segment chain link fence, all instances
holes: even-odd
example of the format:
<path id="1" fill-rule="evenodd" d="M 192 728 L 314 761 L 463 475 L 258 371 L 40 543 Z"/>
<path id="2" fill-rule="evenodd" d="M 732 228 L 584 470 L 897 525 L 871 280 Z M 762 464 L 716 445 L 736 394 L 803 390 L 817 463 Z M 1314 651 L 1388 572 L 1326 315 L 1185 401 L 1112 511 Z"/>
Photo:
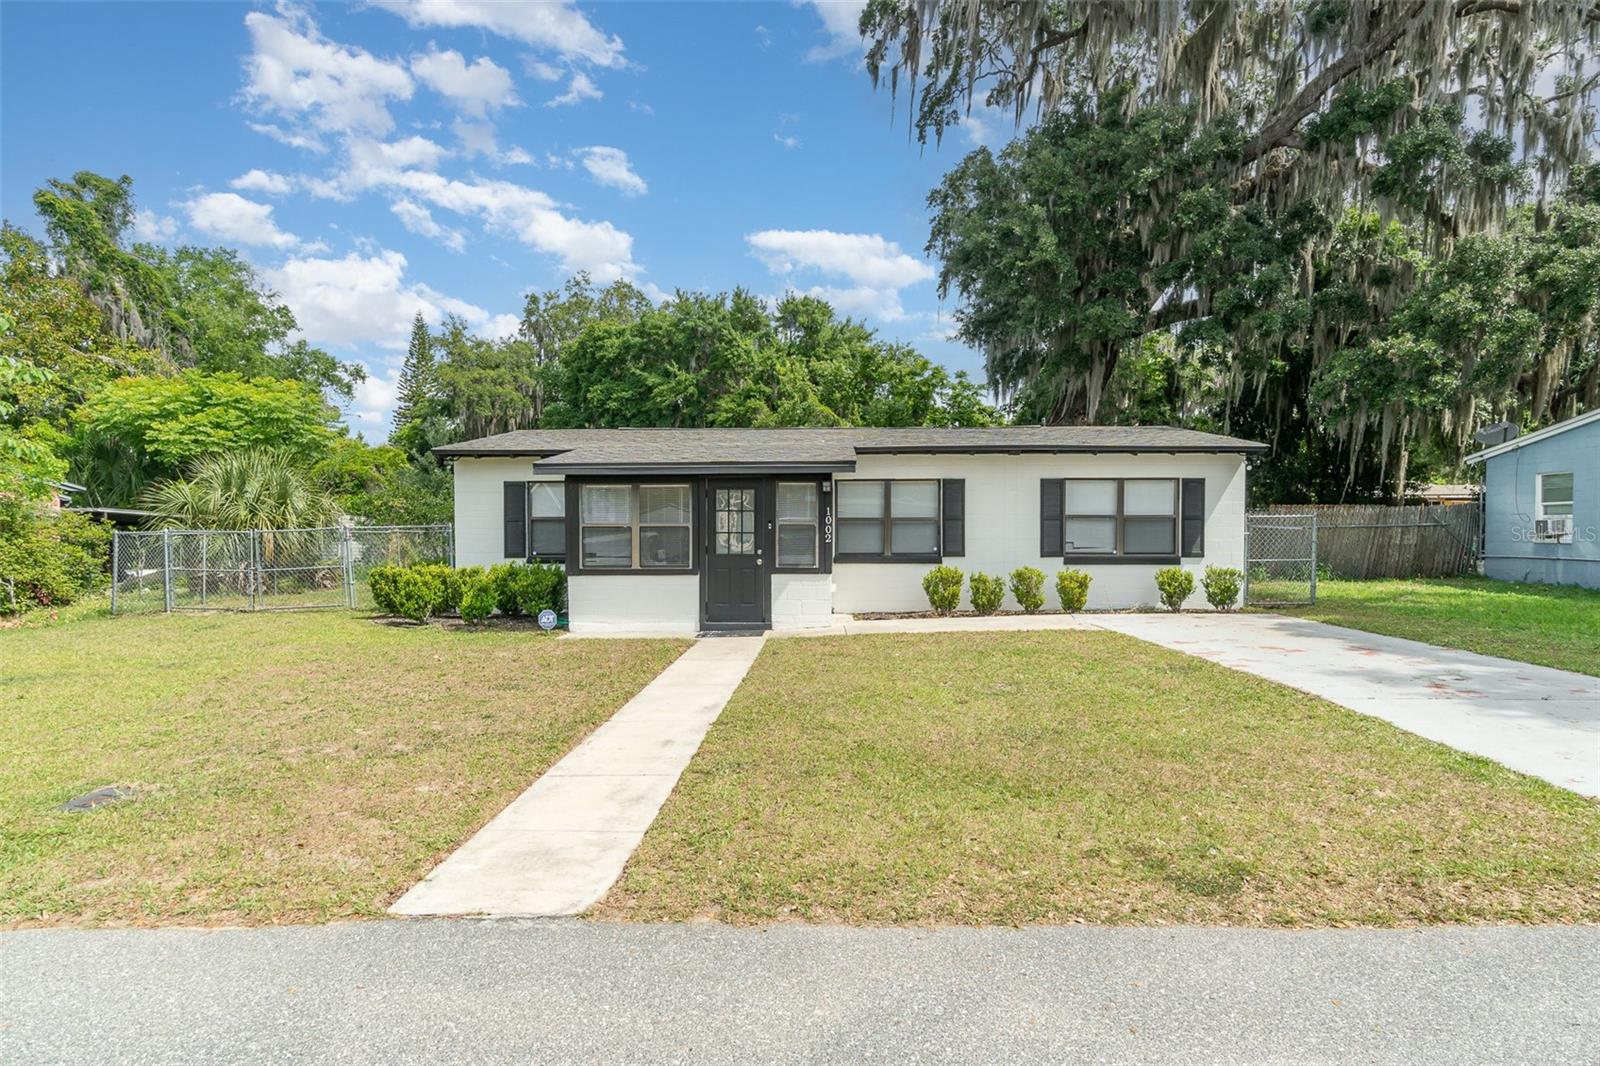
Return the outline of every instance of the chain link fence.
<path id="1" fill-rule="evenodd" d="M 439 526 L 340 526 L 311 529 L 256 531 L 202 530 L 118 531 L 113 537 L 111 613 L 192 610 L 228 610 L 239 611 L 372 606 L 367 576 L 373 567 L 428 562 L 454 563 L 453 527 Z"/>
<path id="2" fill-rule="evenodd" d="M 1316 597 L 1317 569 L 1317 517 L 1315 513 L 1254 513 L 1246 515 L 1246 557 L 1244 599 L 1246 604 L 1259 606 L 1315 603 Z"/>

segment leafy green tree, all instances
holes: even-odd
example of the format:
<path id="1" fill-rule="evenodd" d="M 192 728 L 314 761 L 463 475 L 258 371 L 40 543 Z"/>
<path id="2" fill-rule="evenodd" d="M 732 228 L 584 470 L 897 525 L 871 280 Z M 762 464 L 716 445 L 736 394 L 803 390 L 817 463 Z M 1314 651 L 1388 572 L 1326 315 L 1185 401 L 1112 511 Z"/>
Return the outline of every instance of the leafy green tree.
<path id="1" fill-rule="evenodd" d="M 544 417 L 546 386 L 553 368 L 558 364 L 564 351 L 590 323 L 605 321 L 627 324 L 635 322 L 652 308 L 651 301 L 643 292 L 625 280 L 620 279 L 597 291 L 588 272 L 579 272 L 569 279 L 560 290 L 530 293 L 526 299 L 518 338 L 529 345 L 535 371 L 530 398 L 532 424 L 539 424 Z"/>
<path id="2" fill-rule="evenodd" d="M 181 365 L 212 373 L 237 373 L 247 378 L 270 377 L 301 381 L 333 392 L 347 400 L 353 396 L 354 385 L 366 376 L 359 364 L 342 363 L 304 341 L 289 339 L 298 326 L 293 313 L 261 280 L 253 268 L 231 249 L 184 246 L 170 252 L 141 244 L 134 253 L 167 279 L 172 301 L 163 311 L 172 337 L 177 339 L 176 358 Z"/>
<path id="3" fill-rule="evenodd" d="M 195 462 L 181 479 L 162 480 L 148 487 L 139 499 L 152 512 L 151 527 L 235 530 L 296 530 L 326 527 L 338 521 L 342 515 L 334 496 L 318 484 L 299 454 L 269 448 L 244 448 L 205 456 Z"/>
<path id="4" fill-rule="evenodd" d="M 74 474 L 95 502 L 124 503 L 155 479 L 172 478 L 203 457 L 244 449 L 272 449 L 297 457 L 305 466 L 326 453 L 336 436 L 333 424 L 337 412 L 327 405 L 317 390 L 303 383 L 265 378 L 246 380 L 235 374 L 208 374 L 190 370 L 174 378 L 126 378 L 116 381 L 89 400 L 79 411 Z"/>
<path id="5" fill-rule="evenodd" d="M 0 357 L 44 373 L 10 375 L 0 389 L 9 414 L 5 418 L 15 426 L 42 420 L 62 430 L 69 427 L 72 411 L 91 393 L 124 375 L 172 373 L 171 365 L 157 353 L 114 338 L 105 331 L 102 315 L 74 281 L 54 273 L 42 244 L 7 223 L 0 231 L 0 312 L 11 324 L 0 335 Z"/>

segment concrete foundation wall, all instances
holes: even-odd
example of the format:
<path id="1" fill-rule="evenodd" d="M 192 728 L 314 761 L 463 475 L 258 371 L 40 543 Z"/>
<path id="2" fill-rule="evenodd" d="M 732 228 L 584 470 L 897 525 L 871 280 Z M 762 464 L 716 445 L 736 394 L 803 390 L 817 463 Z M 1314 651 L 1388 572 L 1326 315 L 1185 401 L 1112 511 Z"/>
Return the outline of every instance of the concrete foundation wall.
<path id="1" fill-rule="evenodd" d="M 649 633 L 668 635 L 692 635 L 698 630 L 700 575 L 607 574 L 569 576 L 568 583 L 570 631 L 577 634 L 601 634 L 610 632 Z"/>
<path id="2" fill-rule="evenodd" d="M 833 609 L 832 575 L 774 573 L 772 579 L 771 621 L 775 630 L 788 630 L 825 627 L 831 624 Z"/>

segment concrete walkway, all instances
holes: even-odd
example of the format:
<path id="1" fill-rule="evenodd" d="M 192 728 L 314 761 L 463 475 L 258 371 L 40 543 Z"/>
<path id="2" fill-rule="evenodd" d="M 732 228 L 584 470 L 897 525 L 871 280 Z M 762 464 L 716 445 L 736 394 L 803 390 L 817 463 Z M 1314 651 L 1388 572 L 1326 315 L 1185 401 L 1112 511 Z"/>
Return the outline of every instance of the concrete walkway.
<path id="1" fill-rule="evenodd" d="M 1105 614 L 1089 616 L 1095 624 L 1313 694 L 1357 712 L 1383 719 L 1407 731 L 1489 759 L 1589 797 L 1600 796 L 1600 678 L 1294 618 L 1265 614 Z"/>
<path id="2" fill-rule="evenodd" d="M 707 732 L 759 653 L 763 637 L 737 637 L 700 640 L 391 907 L 397 915 L 565 915 L 581 913 L 601 898 L 617 878 Z"/>
<path id="3" fill-rule="evenodd" d="M 920 929 L 809 927 L 732 928 L 714 924 L 622 925 L 570 920 L 372 922 L 256 929 L 0 932 L 0 1062 L 44 1066 L 59 1063 L 800 1063 L 1566 1063 L 1593 1062 L 1600 1043 L 1600 929 L 1590 927 L 1284 931 L 1255 929 L 1041 927 Z"/>

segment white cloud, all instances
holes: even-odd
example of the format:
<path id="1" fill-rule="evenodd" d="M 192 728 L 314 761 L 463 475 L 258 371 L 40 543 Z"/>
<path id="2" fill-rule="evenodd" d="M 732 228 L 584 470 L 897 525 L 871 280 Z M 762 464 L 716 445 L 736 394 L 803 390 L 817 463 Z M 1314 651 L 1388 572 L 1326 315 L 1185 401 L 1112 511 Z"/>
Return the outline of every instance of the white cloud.
<path id="1" fill-rule="evenodd" d="M 648 103 L 635 100 L 628 101 L 628 110 L 649 116 L 655 115 L 655 109 Z"/>
<path id="2" fill-rule="evenodd" d="M 373 167 L 351 177 L 360 184 L 350 190 L 383 189 L 410 201 L 481 220 L 487 228 L 506 234 L 543 253 L 555 256 L 566 271 L 587 270 L 601 284 L 620 278 L 638 276 L 639 268 L 632 258 L 632 236 L 609 222 L 580 220 L 565 213 L 560 204 L 543 192 L 507 181 L 478 178 L 454 179 L 423 170 Z"/>
<path id="3" fill-rule="evenodd" d="M 407 259 L 400 252 L 378 249 L 371 254 L 351 253 L 341 258 L 293 256 L 278 267 L 263 272 L 264 278 L 295 314 L 301 333 L 313 343 L 346 348 L 370 344 L 397 351 L 405 347 L 414 314 L 420 309 L 426 321 L 437 325 L 449 312 L 461 315 L 476 331 L 501 331 L 512 316 L 492 314 L 479 306 L 446 295 L 425 284 L 406 278 Z"/>
<path id="4" fill-rule="evenodd" d="M 229 186 L 237 190 L 257 192 L 270 195 L 284 195 L 291 191 L 292 183 L 289 178 L 281 174 L 256 168 L 230 181 Z"/>
<path id="5" fill-rule="evenodd" d="M 648 191 L 648 185 L 633 169 L 625 150 L 607 146 L 590 146 L 575 150 L 585 168 L 600 184 L 618 189 L 630 196 L 642 195 Z"/>
<path id="6" fill-rule="evenodd" d="M 575 105 L 585 100 L 597 100 L 602 98 L 603 93 L 587 75 L 581 72 L 575 72 L 570 80 L 567 92 L 548 101 L 546 107 L 557 107 Z"/>
<path id="7" fill-rule="evenodd" d="M 383 134 L 395 125 L 387 108 L 388 100 L 409 100 L 413 90 L 412 79 L 402 64 L 374 56 L 359 48 L 337 44 L 324 38 L 309 17 L 287 7 L 282 17 L 259 12 L 248 13 L 244 20 L 254 47 L 246 62 L 247 78 L 242 95 L 255 108 L 309 124 L 316 130 L 341 133 L 353 131 Z"/>
<path id="8" fill-rule="evenodd" d="M 759 46 L 763 51 L 768 49 L 772 40 L 772 33 L 766 26 L 759 24 L 754 27 L 754 32 L 757 38 Z"/>
<path id="9" fill-rule="evenodd" d="M 859 61 L 864 57 L 865 47 L 859 32 L 859 21 L 866 0 L 810 0 L 810 5 L 818 14 L 829 39 L 826 43 L 814 46 L 805 54 L 808 61 L 819 62 L 852 56 Z"/>
<path id="10" fill-rule="evenodd" d="M 465 237 L 461 232 L 442 225 L 437 222 L 427 208 L 410 200 L 400 199 L 391 203 L 390 209 L 408 231 L 437 241 L 456 254 L 465 250 Z"/>
<path id="11" fill-rule="evenodd" d="M 559 81 L 563 75 L 560 68 L 552 64 L 539 60 L 532 56 L 523 56 L 524 71 L 530 76 L 542 81 L 549 82 Z"/>
<path id="12" fill-rule="evenodd" d="M 623 43 L 619 37 L 601 32 L 572 2 L 516 3 L 500 0 L 374 0 L 376 5 L 400 16 L 412 27 L 476 28 L 537 47 L 554 51 L 564 58 L 581 60 L 600 67 L 619 68 L 626 65 Z"/>
<path id="13" fill-rule="evenodd" d="M 821 297 L 848 313 L 871 316 L 890 321 L 906 317 L 900 302 L 900 290 L 910 285 L 931 280 L 936 274 L 927 263 L 902 251 L 897 244 L 876 234 L 852 234 L 823 230 L 767 230 L 747 235 L 746 239 L 754 255 L 776 274 L 791 278 L 806 274 L 820 275 L 830 283 L 810 287 L 808 294 Z M 831 284 L 834 278 L 845 280 L 845 285 Z"/>
<path id="14" fill-rule="evenodd" d="M 440 162 L 451 154 L 447 149 L 430 139 L 415 134 L 397 141 L 385 142 L 366 139 L 352 140 L 348 146 L 351 176 L 358 178 L 369 171 L 414 168 L 426 170 L 436 170 Z"/>
<path id="15" fill-rule="evenodd" d="M 791 150 L 801 147 L 802 142 L 798 136 L 790 135 L 781 135 L 775 132 L 773 135 L 774 140 L 784 148 Z"/>
<path id="16" fill-rule="evenodd" d="M 413 57 L 410 70 L 421 81 L 448 99 L 462 113 L 481 118 L 492 109 L 519 104 L 510 73 L 487 57 L 480 57 L 468 65 L 460 52 L 431 50 L 425 54 Z"/>
<path id="17" fill-rule="evenodd" d="M 510 149 L 500 154 L 498 161 L 504 165 L 531 165 L 535 163 L 534 157 L 522 147 L 513 145 Z"/>
<path id="18" fill-rule="evenodd" d="M 191 225 L 201 232 L 225 241 L 284 249 L 296 247 L 302 243 L 296 236 L 280 229 L 272 218 L 273 207 L 249 200 L 234 193 L 210 193 L 198 196 L 184 205 Z"/>
<path id="19" fill-rule="evenodd" d="M 746 239 L 755 254 L 775 273 L 788 274 L 808 268 L 832 275 L 840 275 L 855 283 L 880 288 L 898 288 L 934 278 L 934 270 L 926 263 L 902 251 L 897 244 L 876 234 L 853 234 L 822 230 L 767 230 L 747 235 Z"/>
<path id="20" fill-rule="evenodd" d="M 314 135 L 301 131 L 292 132 L 270 123 L 250 123 L 249 126 L 252 130 L 288 146 L 303 150 L 321 153 L 326 151 L 326 145 Z"/>
<path id="21" fill-rule="evenodd" d="M 461 150 L 466 156 L 471 157 L 480 155 L 492 158 L 498 155 L 499 151 L 496 131 L 492 123 L 484 122 L 472 122 L 462 119 L 458 119 L 452 122 L 451 127 L 461 144 Z"/>
<path id="22" fill-rule="evenodd" d="M 139 209 L 133 217 L 132 232 L 135 240 L 150 243 L 156 243 L 170 240 L 177 234 L 178 224 L 176 219 L 169 216 L 158 216 L 150 209 Z"/>
<path id="23" fill-rule="evenodd" d="M 380 376 L 372 367 L 367 366 L 367 375 L 365 379 L 356 383 L 350 414 L 356 421 L 377 429 L 386 427 L 398 402 L 398 370 L 391 368 L 388 377 Z"/>

